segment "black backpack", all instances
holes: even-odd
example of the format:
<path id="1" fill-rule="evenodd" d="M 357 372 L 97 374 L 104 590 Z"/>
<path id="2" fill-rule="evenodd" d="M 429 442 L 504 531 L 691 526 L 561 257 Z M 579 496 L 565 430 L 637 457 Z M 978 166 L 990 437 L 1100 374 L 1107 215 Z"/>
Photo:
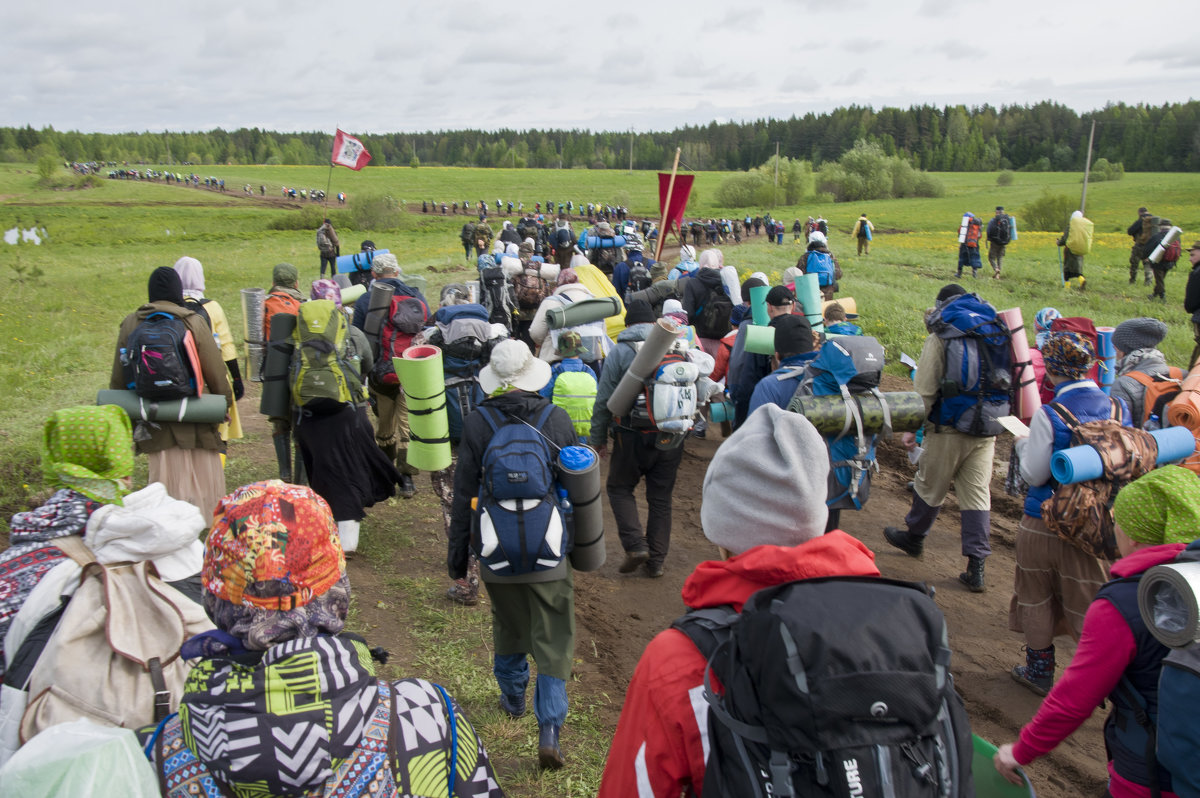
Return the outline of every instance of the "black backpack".
<path id="1" fill-rule="evenodd" d="M 629 296 L 634 293 L 648 289 L 652 285 L 652 281 L 649 271 L 644 262 L 636 260 L 630 268 L 627 283 L 625 301 L 629 301 Z"/>
<path id="2" fill-rule="evenodd" d="M 712 339 L 720 339 L 732 329 L 730 319 L 733 309 L 733 303 L 722 287 L 711 288 L 704 304 L 694 314 L 694 326 L 698 337 Z"/>
<path id="3" fill-rule="evenodd" d="M 157 311 L 150 314 L 131 332 L 120 354 L 127 387 L 143 399 L 158 401 L 178 399 L 197 396 L 197 381 L 187 347 L 191 334 L 182 319 L 168 312 Z"/>
<path id="4" fill-rule="evenodd" d="M 511 333 L 513 321 L 513 312 L 515 308 L 515 300 L 512 287 L 500 266 L 492 266 L 481 269 L 482 303 L 488 311 L 488 322 L 503 324 Z"/>
<path id="5" fill-rule="evenodd" d="M 689 637 L 708 660 L 704 681 L 709 747 L 703 793 L 714 796 L 918 796 L 964 798 L 974 795 L 971 767 L 973 748 L 968 718 L 950 672 L 950 650 L 944 616 L 921 585 L 873 577 L 839 577 L 801 580 L 762 589 L 750 597 L 739 615 L 728 606 L 691 611 L 671 624 Z M 715 693 L 710 673 L 715 673 L 724 687 L 723 695 Z"/>
<path id="6" fill-rule="evenodd" d="M 193 297 L 185 297 L 184 302 L 184 306 L 200 315 L 205 321 L 211 331 L 213 330 L 211 318 L 203 306 L 211 301 L 211 299 L 205 298 L 201 299 L 197 299 Z"/>
<path id="7" fill-rule="evenodd" d="M 556 229 L 554 237 L 554 245 L 556 249 L 568 249 L 573 245 L 573 241 L 571 231 L 566 227 Z"/>

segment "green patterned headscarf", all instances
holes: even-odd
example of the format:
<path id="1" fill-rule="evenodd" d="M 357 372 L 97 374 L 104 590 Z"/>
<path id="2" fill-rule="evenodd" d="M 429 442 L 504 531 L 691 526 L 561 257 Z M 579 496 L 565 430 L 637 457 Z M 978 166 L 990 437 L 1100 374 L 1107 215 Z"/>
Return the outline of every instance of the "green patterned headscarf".
<path id="1" fill-rule="evenodd" d="M 55 411 L 45 423 L 41 453 L 44 478 L 52 488 L 68 488 L 98 502 L 120 505 L 124 496 L 130 491 L 117 480 L 132 476 L 134 460 L 130 419 L 125 411 L 114 405 L 63 408 Z"/>
<path id="2" fill-rule="evenodd" d="M 1131 540 L 1152 545 L 1167 543 L 1187 543 L 1200 537 L 1200 479 L 1192 471 L 1176 465 L 1168 465 L 1152 471 L 1122 488 L 1116 497 L 1113 508 L 1115 522 Z"/>

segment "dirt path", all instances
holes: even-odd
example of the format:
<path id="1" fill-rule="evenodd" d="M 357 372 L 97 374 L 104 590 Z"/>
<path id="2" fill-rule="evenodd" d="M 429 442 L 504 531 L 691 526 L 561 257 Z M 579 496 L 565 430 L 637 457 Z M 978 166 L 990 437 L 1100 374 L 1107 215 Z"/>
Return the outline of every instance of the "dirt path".
<path id="1" fill-rule="evenodd" d="M 1012 681 L 1007 672 L 1021 661 L 1021 638 L 1006 627 L 1014 564 L 1013 543 L 1020 514 L 1020 502 L 1003 494 L 1001 486 L 1007 451 L 1003 441 L 998 448 L 997 477 L 993 484 L 993 554 L 987 564 L 987 593 L 971 594 L 956 581 L 965 561 L 960 553 L 957 506 L 952 494 L 928 541 L 924 560 L 914 560 L 885 545 L 881 532 L 884 525 L 900 523 L 911 502 L 906 484 L 914 470 L 899 447 L 888 442 L 879 447 L 880 472 L 875 478 L 869 504 L 862 513 L 843 512 L 843 528 L 875 550 L 880 570 L 887 576 L 930 583 L 947 618 L 954 652 L 953 671 L 977 734 L 998 743 L 1011 740 L 1039 706 L 1039 699 Z M 706 440 L 688 439 L 677 484 L 671 547 L 664 578 L 656 580 L 616 573 L 622 555 L 606 501 L 607 563 L 597 572 L 576 575 L 577 667 L 571 690 L 577 701 L 587 696 L 603 707 L 602 718 L 615 729 L 626 685 L 647 641 L 685 610 L 679 597 L 683 581 L 698 562 L 716 556 L 715 548 L 704 538 L 699 524 L 700 490 L 705 469 L 720 442 L 720 431 L 711 427 Z M 410 501 L 394 500 L 371 510 L 370 524 L 395 525 L 413 540 L 411 548 L 384 558 L 361 555 L 350 562 L 357 621 L 375 644 L 390 649 L 401 666 L 413 662 L 417 653 L 405 632 L 412 609 L 394 585 L 396 577 L 444 579 L 444 542 L 440 518 L 425 476 L 417 477 L 418 496 Z M 1031 771 L 1039 796 L 1102 795 L 1106 776 L 1099 714 Z M 234 447 L 232 453 L 260 478 L 269 477 L 275 466 L 268 428 L 257 412 L 257 386 L 252 386 L 241 403 L 249 440 Z M 906 389 L 905 380 L 885 375 L 884 390 Z M 1061 661 L 1067 662 L 1075 647 L 1059 639 Z M 487 612 L 486 597 L 474 611 Z M 569 730 L 563 741 L 569 748 Z"/>

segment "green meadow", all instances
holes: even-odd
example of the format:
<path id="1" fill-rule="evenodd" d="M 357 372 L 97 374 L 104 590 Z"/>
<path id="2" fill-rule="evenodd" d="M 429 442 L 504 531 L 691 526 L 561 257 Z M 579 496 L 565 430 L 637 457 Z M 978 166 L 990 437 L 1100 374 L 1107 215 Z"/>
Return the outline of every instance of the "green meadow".
<path id="1" fill-rule="evenodd" d="M 102 180 L 97 187 L 79 190 L 45 190 L 30 165 L 0 165 L 0 229 L 39 227 L 46 231 L 44 243 L 0 244 L 0 273 L 6 284 L 0 303 L 0 393 L 0 435 L 6 452 L 0 474 L 0 503 L 6 515 L 40 484 L 36 442 L 48 408 L 94 401 L 95 391 L 107 384 L 119 320 L 144 300 L 148 272 L 185 254 L 200 258 L 206 269 L 208 295 L 224 305 L 237 337 L 241 332 L 240 288 L 269 285 L 272 264 L 285 260 L 299 265 L 304 279 L 318 276 L 313 230 L 299 223 L 323 213 L 314 203 L 279 199 L 281 186 L 325 187 L 350 196 L 345 208 L 332 199 L 328 207 L 349 253 L 366 237 L 396 253 L 407 273 L 423 275 L 431 288 L 472 275 L 457 239 L 463 216 L 419 213 L 421 201 L 508 201 L 625 203 L 635 216 L 657 216 L 657 183 L 654 173 L 593 170 L 527 170 L 387 167 L 354 172 L 317 167 L 206 166 L 207 173 L 226 179 L 225 193 L 162 183 Z M 1011 186 L 998 187 L 995 173 L 938 174 L 945 187 L 944 197 L 840 204 L 802 204 L 773 211 L 789 225 L 782 247 L 767 243 L 765 235 L 724 246 L 726 260 L 745 274 L 761 270 L 774 277 L 795 262 L 802 248 L 792 243 L 791 220 L 821 214 L 831 221 L 830 243 L 844 270 L 841 295 L 855 297 L 866 331 L 882 339 L 898 374 L 900 353 L 917 354 L 924 334 L 920 313 L 955 272 L 957 222 L 965 209 L 987 218 L 998 203 L 1017 216 L 1019 239 L 1010 245 L 1003 280 L 965 281 L 999 308 L 1021 306 L 1027 320 L 1041 307 L 1052 304 L 1067 315 L 1087 315 L 1109 326 L 1139 314 L 1163 317 L 1172 327 L 1163 349 L 1174 362 L 1183 363 L 1191 349 L 1191 328 L 1182 306 L 1187 260 L 1168 277 L 1168 303 L 1150 302 L 1143 284 L 1128 285 L 1126 228 L 1142 204 L 1182 226 L 1186 243 L 1200 237 L 1200 174 L 1127 174 L 1123 180 L 1089 185 L 1086 214 L 1096 223 L 1096 245 L 1086 261 L 1087 292 L 1061 290 L 1055 235 L 1021 228 L 1021 207 L 1047 190 L 1077 198 L 1081 187 L 1079 174 L 1017 173 Z M 410 210 L 394 230 L 352 229 L 354 198 L 385 194 L 403 201 Z M 713 204 L 723 173 L 700 173 L 688 209 L 688 216 L 759 215 L 765 208 L 721 208 Z M 859 213 L 866 211 L 878 230 L 869 257 L 856 257 L 849 232 Z M 241 193 L 244 183 L 254 187 L 250 198 Z"/>

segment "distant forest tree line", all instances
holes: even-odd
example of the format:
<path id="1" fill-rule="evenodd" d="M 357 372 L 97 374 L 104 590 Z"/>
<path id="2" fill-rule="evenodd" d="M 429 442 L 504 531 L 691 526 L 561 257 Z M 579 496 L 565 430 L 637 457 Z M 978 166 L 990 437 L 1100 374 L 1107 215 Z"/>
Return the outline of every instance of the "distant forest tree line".
<path id="1" fill-rule="evenodd" d="M 467 130 L 415 133 L 359 134 L 373 156 L 372 166 L 436 165 L 478 167 L 626 169 L 631 163 L 634 169 L 669 169 L 676 145 L 682 148 L 681 164 L 691 170 L 748 170 L 766 162 L 779 149 L 779 155 L 811 162 L 814 168 L 838 159 L 858 141 L 877 144 L 886 155 L 906 158 L 918 169 L 930 171 L 992 171 L 996 170 L 1067 171 L 1083 169 L 1091 121 L 1096 120 L 1095 157 L 1123 164 L 1126 171 L 1200 171 L 1200 100 L 1156 106 L 1115 104 L 1082 114 L 1055 102 L 1000 107 L 926 106 L 875 109 L 855 106 L 783 120 L 715 123 L 653 133 L 593 132 L 582 130 Z M 26 128 L 0 128 L 0 161 L 33 162 L 47 153 L 68 161 L 211 165 L 222 164 L 315 165 L 328 163 L 333 132 L 281 133 L 252 128 L 227 131 L 105 134 Z"/>

